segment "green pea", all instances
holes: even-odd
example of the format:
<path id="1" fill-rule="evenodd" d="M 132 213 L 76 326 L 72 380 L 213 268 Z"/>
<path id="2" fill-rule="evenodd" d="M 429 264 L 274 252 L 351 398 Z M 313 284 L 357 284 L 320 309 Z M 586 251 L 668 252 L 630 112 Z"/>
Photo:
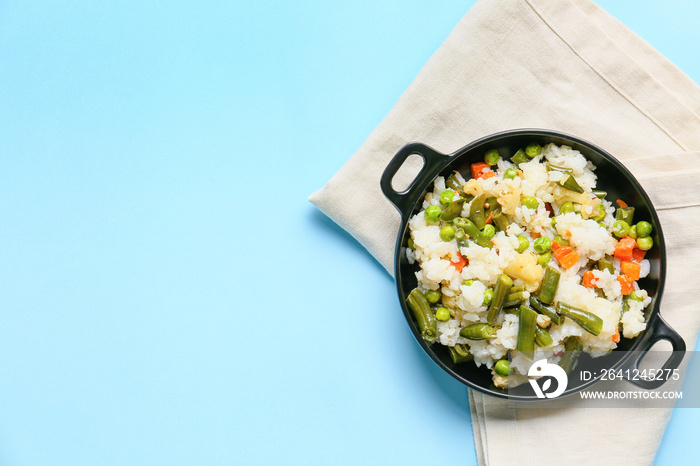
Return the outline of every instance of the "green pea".
<path id="1" fill-rule="evenodd" d="M 542 147 L 538 144 L 534 143 L 528 145 L 525 150 L 526 155 L 531 159 L 537 156 L 539 156 L 542 152 Z"/>
<path id="2" fill-rule="evenodd" d="M 613 225 L 613 233 L 616 237 L 621 238 L 627 236 L 629 232 L 630 228 L 629 224 L 623 220 L 616 220 Z"/>
<path id="3" fill-rule="evenodd" d="M 463 281 L 462 285 L 467 286 L 472 286 L 473 282 L 473 280 L 472 279 L 468 279 L 464 281 Z"/>
<path id="4" fill-rule="evenodd" d="M 494 226 L 490 224 L 486 224 L 482 231 L 482 232 L 487 239 L 491 239 L 495 235 L 496 231 Z"/>
<path id="5" fill-rule="evenodd" d="M 454 227 L 450 225 L 445 225 L 447 226 L 442 227 L 440 231 L 440 238 L 444 241 L 449 241 L 453 239 L 454 239 L 456 231 Z"/>
<path id="6" fill-rule="evenodd" d="M 517 252 L 520 253 L 524 252 L 529 246 L 530 243 L 528 239 L 522 236 L 517 236 L 518 242 L 518 246 L 516 249 Z"/>
<path id="7" fill-rule="evenodd" d="M 638 301 L 643 301 L 643 299 L 637 291 L 638 290 L 633 290 L 628 297 L 633 300 Z"/>
<path id="8" fill-rule="evenodd" d="M 444 307 L 439 307 L 436 311 L 435 318 L 440 321 L 444 322 L 449 320 L 451 316 L 450 313 L 449 309 L 448 309 Z"/>
<path id="9" fill-rule="evenodd" d="M 598 204 L 598 211 L 596 215 L 592 217 L 590 217 L 594 220 L 599 222 L 605 219 L 606 215 L 605 207 L 603 203 L 602 202 Z"/>
<path id="10" fill-rule="evenodd" d="M 638 238 L 637 229 L 637 225 L 632 225 L 629 230 L 628 235 L 629 236 L 633 239 L 637 239 Z"/>
<path id="11" fill-rule="evenodd" d="M 531 196 L 527 196 L 522 199 L 522 205 L 527 208 L 532 209 L 537 209 L 539 204 L 537 199 L 535 197 Z"/>
<path id="12" fill-rule="evenodd" d="M 534 249 L 537 253 L 543 254 L 547 252 L 551 249 L 552 242 L 548 237 L 541 236 L 535 240 L 533 245 Z"/>
<path id="13" fill-rule="evenodd" d="M 407 245 L 409 249 L 414 250 L 414 243 L 412 239 L 412 238 L 409 237 L 407 241 Z"/>
<path id="14" fill-rule="evenodd" d="M 436 223 L 439 219 L 442 213 L 442 209 L 436 205 L 431 205 L 426 208 L 424 214 L 425 218 L 428 223 Z"/>
<path id="15" fill-rule="evenodd" d="M 509 361 L 505 359 L 500 360 L 495 363 L 494 368 L 495 373 L 501 376 L 505 377 L 509 375 L 510 373 Z"/>
<path id="16" fill-rule="evenodd" d="M 505 179 L 515 179 L 518 174 L 517 169 L 513 168 L 508 168 L 504 173 L 504 175 L 503 175 Z"/>
<path id="17" fill-rule="evenodd" d="M 571 202 L 565 202 L 560 208 L 560 214 L 571 213 L 575 211 L 574 204 Z"/>
<path id="18" fill-rule="evenodd" d="M 569 241 L 566 239 L 565 239 L 560 235 L 556 235 L 553 239 L 553 241 L 555 241 L 560 245 L 564 246 L 568 246 L 569 245 Z"/>
<path id="19" fill-rule="evenodd" d="M 554 228 L 556 224 L 556 217 L 552 217 L 551 222 L 551 226 Z"/>
<path id="20" fill-rule="evenodd" d="M 636 232 L 639 237 L 648 237 L 651 233 L 652 229 L 652 225 L 648 222 L 644 221 L 641 221 L 636 224 Z"/>
<path id="21" fill-rule="evenodd" d="M 653 246 L 653 239 L 649 236 L 645 237 L 641 237 L 637 238 L 637 245 L 640 250 L 646 251 L 650 250 Z"/>
<path id="22" fill-rule="evenodd" d="M 548 253 L 543 254 L 538 257 L 537 262 L 539 265 L 544 267 L 549 264 L 550 260 L 551 260 L 552 254 L 551 252 L 546 252 Z"/>
<path id="23" fill-rule="evenodd" d="M 455 193 L 453 190 L 447 189 L 440 194 L 440 198 L 439 200 L 440 204 L 447 206 L 451 203 L 452 203 Z"/>
<path id="24" fill-rule="evenodd" d="M 492 150 L 487 151 L 484 158 L 485 161 L 488 165 L 493 166 L 497 164 L 500 159 L 500 156 L 498 151 L 494 149 L 490 149 Z"/>
<path id="25" fill-rule="evenodd" d="M 484 306 L 489 306 L 493 298 L 494 293 L 493 289 L 489 288 L 485 290 L 484 295 L 484 300 L 482 304 Z"/>
<path id="26" fill-rule="evenodd" d="M 601 228 L 607 229 L 607 225 L 603 221 L 599 221 L 597 222 Z"/>
<path id="27" fill-rule="evenodd" d="M 425 296 L 429 303 L 434 304 L 441 300 L 441 292 L 436 290 L 430 290 L 425 293 Z"/>

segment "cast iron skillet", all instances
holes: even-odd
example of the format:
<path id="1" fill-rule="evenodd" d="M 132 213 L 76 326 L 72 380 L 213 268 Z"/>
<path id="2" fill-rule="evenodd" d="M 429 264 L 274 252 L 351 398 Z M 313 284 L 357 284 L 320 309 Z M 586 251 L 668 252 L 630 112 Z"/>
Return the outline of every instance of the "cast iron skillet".
<path id="1" fill-rule="evenodd" d="M 421 209 L 424 196 L 436 177 L 441 175 L 446 177 L 456 169 L 469 178 L 469 164 L 481 161 L 486 150 L 497 149 L 502 157 L 509 158 L 520 148 L 526 147 L 529 143 L 567 145 L 580 152 L 596 166 L 597 188 L 608 192 L 608 200 L 622 199 L 635 208 L 635 221 L 646 220 L 653 225 L 654 246 L 645 257 L 651 262 L 651 272 L 638 283 L 653 299 L 645 311 L 647 329 L 635 339 L 621 339 L 617 349 L 604 357 L 592 358 L 585 354 L 580 357 L 577 370 L 570 374 L 567 388 L 563 396 L 582 390 L 602 378 L 601 369 L 621 371 L 622 375 L 637 386 L 647 389 L 659 388 L 665 380 L 648 380 L 632 377 L 647 351 L 659 340 L 668 340 L 674 351 L 662 369 L 675 369 L 681 364 L 685 350 L 685 342 L 661 317 L 659 310 L 664 284 L 666 263 L 664 238 L 656 211 L 640 184 L 624 166 L 610 154 L 590 143 L 579 138 L 551 130 L 533 129 L 518 129 L 497 133 L 477 140 L 449 155 L 444 155 L 421 143 L 411 143 L 401 148 L 385 169 L 380 182 L 384 193 L 400 212 L 401 220 L 395 252 L 395 274 L 399 300 L 412 332 L 421 346 L 434 361 L 457 380 L 478 391 L 494 396 L 518 400 L 536 400 L 534 393 L 520 395 L 522 386 L 518 388 L 518 396 L 493 386 L 491 371 L 484 366 L 477 368 L 474 363 L 453 364 L 446 347 L 437 342 L 427 343 L 422 338 L 414 317 L 406 303 L 406 297 L 417 284 L 415 273 L 419 266 L 408 264 L 405 253 L 408 236 L 408 220 Z M 407 158 L 415 153 L 425 161 L 422 169 L 408 188 L 401 192 L 394 191 L 391 180 Z M 597 375 L 590 380 L 580 380 L 580 369 L 586 369 Z"/>

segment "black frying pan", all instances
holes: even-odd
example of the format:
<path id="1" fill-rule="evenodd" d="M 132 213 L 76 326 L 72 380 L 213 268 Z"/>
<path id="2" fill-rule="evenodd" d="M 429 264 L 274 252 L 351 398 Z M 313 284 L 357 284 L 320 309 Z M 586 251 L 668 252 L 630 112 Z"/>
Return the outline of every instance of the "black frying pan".
<path id="1" fill-rule="evenodd" d="M 503 158 L 509 158 L 519 149 L 535 142 L 543 146 L 549 143 L 571 146 L 596 165 L 597 188 L 608 192 L 608 199 L 622 199 L 635 208 L 635 221 L 646 220 L 653 225 L 654 246 L 646 256 L 652 265 L 649 275 L 640 281 L 639 285 L 648 292 L 652 300 L 645 310 L 647 329 L 635 339 L 621 339 L 617 349 L 604 357 L 592 358 L 585 354 L 581 356 L 576 370 L 570 374 L 567 388 L 563 395 L 567 395 L 586 388 L 601 378 L 601 369 L 620 370 L 623 375 L 637 373 L 641 360 L 649 349 L 659 340 L 669 340 L 674 350 L 662 369 L 675 369 L 681 364 L 685 350 L 685 341 L 662 318 L 659 312 L 665 277 L 666 262 L 664 237 L 657 214 L 649 198 L 639 183 L 625 167 L 611 155 L 587 141 L 552 130 L 530 129 L 517 129 L 490 135 L 475 141 L 451 154 L 442 154 L 423 144 L 411 143 L 400 149 L 387 166 L 381 178 L 381 188 L 386 196 L 401 213 L 401 221 L 396 245 L 395 262 L 395 275 L 399 300 L 405 316 L 416 339 L 429 356 L 448 373 L 469 387 L 486 394 L 518 400 L 536 400 L 534 392 L 521 395 L 522 390 L 519 386 L 517 396 L 493 385 L 491 371 L 484 366 L 478 368 L 472 363 L 454 364 L 446 347 L 436 342 L 428 343 L 422 338 L 414 317 L 406 302 L 407 295 L 418 284 L 415 275 L 419 265 L 408 263 L 405 252 L 408 236 L 408 220 L 421 210 L 422 200 L 436 177 L 441 175 L 446 177 L 456 169 L 468 177 L 470 164 L 483 160 L 483 154 L 489 149 L 497 149 Z M 425 164 L 410 186 L 402 192 L 395 191 L 391 185 L 392 179 L 407 158 L 414 154 L 423 158 Z M 645 389 L 659 388 L 665 380 L 647 380 L 629 377 L 629 381 Z M 580 370 L 585 370 L 598 375 L 590 380 L 581 380 Z"/>

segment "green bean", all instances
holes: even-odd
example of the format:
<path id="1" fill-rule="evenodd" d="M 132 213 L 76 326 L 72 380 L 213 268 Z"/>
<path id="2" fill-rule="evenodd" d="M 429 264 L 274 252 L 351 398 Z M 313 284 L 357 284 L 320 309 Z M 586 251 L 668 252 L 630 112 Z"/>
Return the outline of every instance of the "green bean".
<path id="1" fill-rule="evenodd" d="M 511 307 L 519 305 L 523 303 L 527 298 L 524 291 L 517 292 L 513 292 L 509 293 L 504 304 L 504 307 Z"/>
<path id="2" fill-rule="evenodd" d="M 454 219 L 454 225 L 458 228 L 463 230 L 474 242 L 480 246 L 485 247 L 490 249 L 494 246 L 489 239 L 468 219 L 459 217 Z"/>
<path id="3" fill-rule="evenodd" d="M 511 160 L 518 168 L 521 163 L 527 162 L 530 160 L 522 149 L 519 149 L 511 158 Z"/>
<path id="4" fill-rule="evenodd" d="M 574 175 L 569 175 L 564 181 L 559 183 L 564 188 L 577 193 L 583 193 L 584 191 L 585 190 L 581 187 L 573 176 Z"/>
<path id="5" fill-rule="evenodd" d="M 526 291 L 526 289 L 525 285 L 517 285 L 512 286 L 509 292 L 510 294 L 519 292 Z"/>
<path id="6" fill-rule="evenodd" d="M 546 330 L 536 326 L 535 333 L 535 343 L 540 347 L 544 347 L 552 345 L 553 341 L 552 337 L 550 335 Z"/>
<path id="7" fill-rule="evenodd" d="M 492 326 L 488 324 L 484 323 L 475 323 L 461 329 L 459 333 L 463 337 L 467 339 L 474 340 L 480 340 L 495 339 L 497 330 Z"/>
<path id="8" fill-rule="evenodd" d="M 462 285 L 467 286 L 472 286 L 474 281 L 473 279 L 468 279 L 463 281 Z"/>
<path id="9" fill-rule="evenodd" d="M 604 200 L 607 195 L 607 192 L 602 190 L 592 190 L 592 194 L 598 198 L 602 200 L 603 198 Z"/>
<path id="10" fill-rule="evenodd" d="M 484 214 L 487 219 L 488 215 L 500 207 L 496 197 L 490 197 L 485 200 L 484 207 Z"/>
<path id="11" fill-rule="evenodd" d="M 637 243 L 638 248 L 643 251 L 647 251 L 650 250 L 653 246 L 653 241 L 652 237 L 648 236 L 646 237 L 638 237 L 636 241 Z"/>
<path id="12" fill-rule="evenodd" d="M 532 294 L 529 299 L 529 305 L 533 308 L 538 312 L 550 318 L 555 325 L 561 325 L 563 321 L 563 317 L 561 317 L 553 306 L 549 306 L 537 300 L 537 298 Z"/>
<path id="13" fill-rule="evenodd" d="M 486 163 L 491 166 L 493 166 L 497 164 L 500 159 L 500 156 L 498 150 L 494 149 L 490 149 L 492 150 L 487 151 L 484 157 L 485 163 Z"/>
<path id="14" fill-rule="evenodd" d="M 547 171 L 554 171 L 563 173 L 568 174 L 572 174 L 572 169 L 552 164 L 548 162 L 545 165 Z"/>
<path id="15" fill-rule="evenodd" d="M 552 304 L 557 290 L 560 277 L 560 272 L 551 266 L 546 266 L 544 276 L 538 295 L 538 300 L 545 304 Z"/>
<path id="16" fill-rule="evenodd" d="M 507 274 L 500 274 L 497 279 L 493 297 L 488 312 L 487 320 L 490 324 L 495 322 L 498 314 L 500 312 L 504 305 L 510 290 L 513 284 L 512 280 Z"/>
<path id="17" fill-rule="evenodd" d="M 480 231 L 486 224 L 485 219 L 484 204 L 486 200 L 486 194 L 483 193 L 474 198 L 470 205 L 469 219 L 477 226 Z"/>
<path id="18" fill-rule="evenodd" d="M 413 313 L 422 336 L 425 341 L 430 342 L 434 341 L 437 336 L 437 326 L 435 317 L 425 296 L 418 288 L 414 288 L 409 294 L 407 298 L 407 303 Z"/>
<path id="19" fill-rule="evenodd" d="M 499 231 L 505 231 L 510 223 L 506 215 L 502 211 L 500 206 L 492 212 L 492 219 L 493 223 Z"/>
<path id="20" fill-rule="evenodd" d="M 469 351 L 465 344 L 457 344 L 453 347 L 449 346 L 448 348 L 451 357 L 454 364 L 458 364 L 471 361 L 473 360 L 473 355 Z"/>
<path id="21" fill-rule="evenodd" d="M 640 301 L 638 302 L 644 301 L 644 299 L 638 292 L 637 294 L 637 290 L 633 290 L 628 296 L 628 300 L 629 299 L 636 301 Z"/>
<path id="22" fill-rule="evenodd" d="M 616 212 L 616 220 L 621 220 L 625 221 L 628 225 L 632 225 L 635 211 L 635 207 L 628 206 L 626 207 L 619 207 Z"/>
<path id="23" fill-rule="evenodd" d="M 574 307 L 560 301 L 557 305 L 558 312 L 563 316 L 571 319 L 575 322 L 582 328 L 595 336 L 599 335 L 602 329 L 603 324 L 603 320 L 595 314 Z"/>
<path id="24" fill-rule="evenodd" d="M 429 223 L 436 223 L 439 219 L 442 213 L 442 209 L 436 205 L 429 205 L 424 212 L 425 219 Z"/>
<path id="25" fill-rule="evenodd" d="M 468 247 L 469 244 L 468 239 L 463 229 L 459 228 L 457 228 L 455 232 L 455 238 L 459 247 Z"/>
<path id="26" fill-rule="evenodd" d="M 435 304 L 440 301 L 441 297 L 442 296 L 440 291 L 434 290 L 430 290 L 425 293 L 425 296 L 428 302 L 432 304 Z"/>
<path id="27" fill-rule="evenodd" d="M 450 188 L 454 190 L 461 190 L 463 187 L 458 181 L 455 173 L 451 173 L 448 177 L 445 182 L 445 185 L 449 188 Z"/>
<path id="28" fill-rule="evenodd" d="M 618 324 L 618 331 L 621 336 L 623 333 L 623 324 L 621 320 L 624 313 L 628 311 L 629 309 L 629 304 L 628 299 L 627 297 L 623 297 L 621 309 L 620 314 L 620 320 Z"/>
<path id="29" fill-rule="evenodd" d="M 609 260 L 605 258 L 600 258 L 597 263 L 599 271 L 600 270 L 607 270 L 612 274 L 614 274 L 614 269 L 612 261 Z"/>
<path id="30" fill-rule="evenodd" d="M 583 346 L 579 338 L 575 336 L 570 336 L 567 340 L 565 344 L 565 351 L 563 356 L 558 365 L 563 368 L 567 374 L 573 369 L 578 358 L 583 350 Z"/>
<path id="31" fill-rule="evenodd" d="M 650 235 L 652 230 L 652 226 L 649 222 L 643 221 L 641 221 L 636 224 L 637 229 L 636 227 L 637 235 L 640 237 L 646 237 Z"/>
<path id="32" fill-rule="evenodd" d="M 467 199 L 461 198 L 457 200 L 450 203 L 442 213 L 439 219 L 446 222 L 450 222 L 460 215 L 461 211 L 466 200 Z"/>
<path id="33" fill-rule="evenodd" d="M 506 359 L 502 359 L 498 361 L 497 361 L 494 366 L 494 372 L 499 375 L 505 377 L 506 377 L 510 374 L 510 370 L 509 361 Z"/>
<path id="34" fill-rule="evenodd" d="M 538 156 L 542 153 L 542 148 L 539 144 L 535 143 L 531 143 L 526 147 L 525 152 L 528 157 L 532 159 Z"/>
<path id="35" fill-rule="evenodd" d="M 532 309 L 522 304 L 519 309 L 519 325 L 516 345 L 516 349 L 526 355 L 527 357 L 532 358 L 535 347 L 535 335 L 537 326 L 536 323 L 537 313 Z"/>

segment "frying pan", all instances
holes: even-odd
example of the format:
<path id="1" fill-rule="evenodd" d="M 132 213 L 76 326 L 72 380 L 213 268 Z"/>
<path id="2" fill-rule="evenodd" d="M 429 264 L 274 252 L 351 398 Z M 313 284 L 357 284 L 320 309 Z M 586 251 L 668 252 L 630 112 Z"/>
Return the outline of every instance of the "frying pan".
<path id="1" fill-rule="evenodd" d="M 651 223 L 654 246 L 644 257 L 650 261 L 651 269 L 649 275 L 639 281 L 639 286 L 647 291 L 652 300 L 645 310 L 646 330 L 633 339 L 622 339 L 615 350 L 603 357 L 592 358 L 584 352 L 579 359 L 576 369 L 570 373 L 567 388 L 563 396 L 577 392 L 597 382 L 603 376 L 602 369 L 618 371 L 630 382 L 644 389 L 656 389 L 664 383 L 663 379 L 645 379 L 631 376 L 639 373 L 640 362 L 655 343 L 665 339 L 671 343 L 673 352 L 661 369 L 670 370 L 678 368 L 684 356 L 686 342 L 663 319 L 659 311 L 666 273 L 666 255 L 662 229 L 654 206 L 638 181 L 618 160 L 602 149 L 580 138 L 552 130 L 536 129 L 516 129 L 493 134 L 474 141 L 451 154 L 443 154 L 421 143 L 411 143 L 400 149 L 386 167 L 380 181 L 381 190 L 402 215 L 397 238 L 394 263 L 397 292 L 400 304 L 411 331 L 422 348 L 439 366 L 456 379 L 479 392 L 498 397 L 527 401 L 536 399 L 535 393 L 519 387 L 516 395 L 493 385 L 491 371 L 484 366 L 478 367 L 473 363 L 454 364 L 447 348 L 436 341 L 430 343 L 423 340 L 416 321 L 406 302 L 406 297 L 417 284 L 415 273 L 418 269 L 418 264 L 409 264 L 406 255 L 409 219 L 421 210 L 423 198 L 437 176 L 446 177 L 456 169 L 468 179 L 470 164 L 483 160 L 483 154 L 490 149 L 497 149 L 501 156 L 508 159 L 519 149 L 531 143 L 565 145 L 577 150 L 596 166 L 597 188 L 608 192 L 608 199 L 622 199 L 635 208 L 635 221 L 645 220 Z M 416 154 L 424 160 L 423 166 L 408 188 L 397 192 L 392 186 L 392 179 L 408 157 Z M 581 374 L 583 369 L 596 376 L 582 379 Z"/>

